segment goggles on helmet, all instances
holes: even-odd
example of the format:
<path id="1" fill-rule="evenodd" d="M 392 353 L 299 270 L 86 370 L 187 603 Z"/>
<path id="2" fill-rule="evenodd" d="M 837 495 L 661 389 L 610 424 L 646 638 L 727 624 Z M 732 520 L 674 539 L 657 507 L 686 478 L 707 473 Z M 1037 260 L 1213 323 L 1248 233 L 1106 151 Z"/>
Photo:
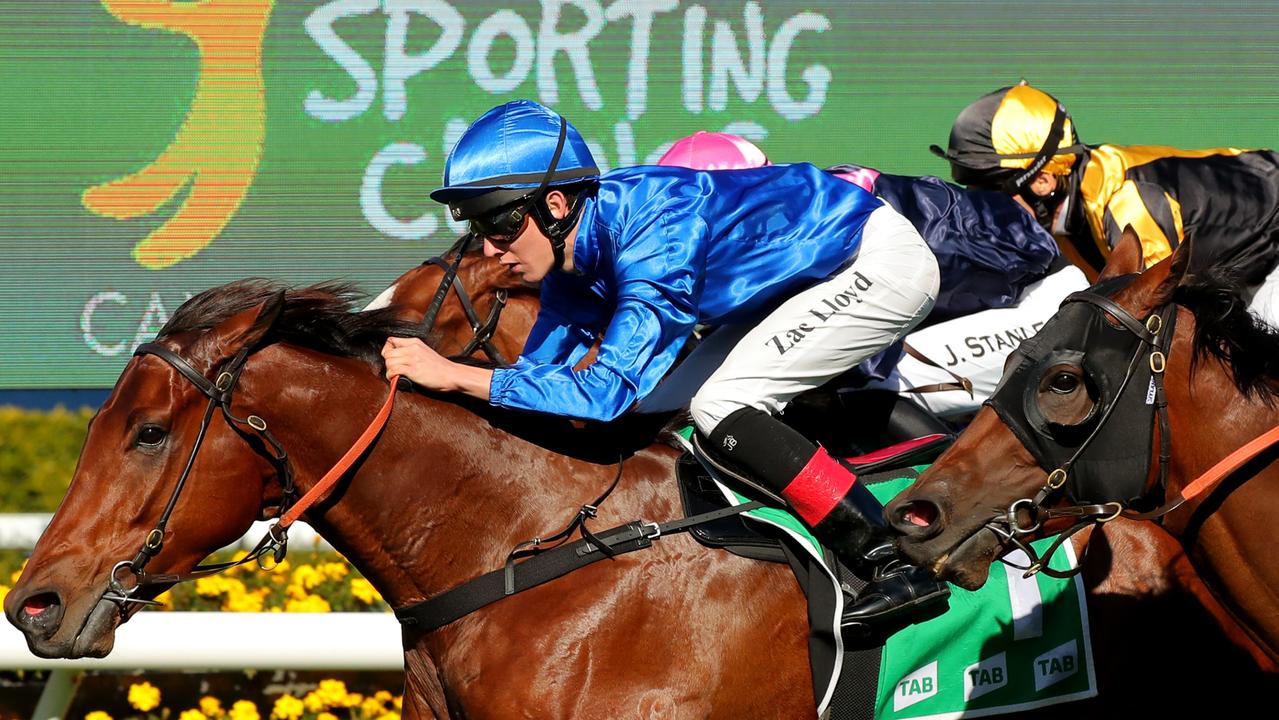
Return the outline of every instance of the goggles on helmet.
<path id="1" fill-rule="evenodd" d="M 475 215 L 468 220 L 470 232 L 480 237 L 499 243 L 513 242 L 526 227 L 529 219 L 531 207 L 526 197 L 497 209 Z"/>

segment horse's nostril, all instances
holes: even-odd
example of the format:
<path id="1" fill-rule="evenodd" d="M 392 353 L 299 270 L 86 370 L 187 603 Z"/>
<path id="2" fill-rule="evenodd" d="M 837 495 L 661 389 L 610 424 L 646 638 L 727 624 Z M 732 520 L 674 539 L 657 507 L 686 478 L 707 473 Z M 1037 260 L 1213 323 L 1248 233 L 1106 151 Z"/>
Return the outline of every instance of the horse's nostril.
<path id="1" fill-rule="evenodd" d="M 60 605 L 59 597 L 54 593 L 50 592 L 45 592 L 34 595 L 26 599 L 22 606 L 22 612 L 23 616 L 32 620 L 36 620 L 46 613 Z"/>
<path id="2" fill-rule="evenodd" d="M 917 527 L 929 527 L 937 520 L 938 514 L 936 506 L 931 503 L 915 501 L 904 506 L 901 510 L 901 518 L 906 522 Z"/>

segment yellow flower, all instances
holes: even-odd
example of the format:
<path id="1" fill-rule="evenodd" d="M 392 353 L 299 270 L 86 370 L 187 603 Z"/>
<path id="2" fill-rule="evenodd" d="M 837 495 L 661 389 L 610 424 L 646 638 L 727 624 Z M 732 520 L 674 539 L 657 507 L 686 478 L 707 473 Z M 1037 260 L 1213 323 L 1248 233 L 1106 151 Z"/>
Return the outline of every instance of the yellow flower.
<path id="1" fill-rule="evenodd" d="M 317 716 L 316 720 L 338 720 L 337 716 L 331 713 L 327 712 L 320 712 Z"/>
<path id="2" fill-rule="evenodd" d="M 197 579 L 195 585 L 196 594 L 204 597 L 215 597 L 228 593 L 243 593 L 247 590 L 241 580 L 220 576 L 205 577 Z"/>
<path id="3" fill-rule="evenodd" d="M 317 570 L 325 579 L 337 581 L 342 579 L 349 574 L 349 569 L 346 564 L 339 562 L 327 562 L 318 566 Z"/>
<path id="4" fill-rule="evenodd" d="M 270 717 L 282 720 L 296 720 L 302 715 L 305 710 L 304 702 L 289 694 L 285 694 L 276 700 Z"/>
<path id="5" fill-rule="evenodd" d="M 2 603 L 10 590 L 9 586 L 0 585 L 0 603 Z"/>
<path id="6" fill-rule="evenodd" d="M 393 700 L 393 706 L 398 710 L 402 710 L 402 703 L 403 699 L 402 696 L 396 696 Z"/>
<path id="7" fill-rule="evenodd" d="M 200 709 L 189 709 L 183 711 L 179 716 L 179 720 L 207 720 L 205 715 Z"/>
<path id="8" fill-rule="evenodd" d="M 167 590 L 155 597 L 156 601 L 162 604 L 161 610 L 173 610 L 173 598 L 171 590 Z"/>
<path id="9" fill-rule="evenodd" d="M 373 697 L 383 704 L 393 701 L 393 696 L 389 691 L 383 690 L 378 690 Z"/>
<path id="10" fill-rule="evenodd" d="M 350 583 L 352 596 L 367 605 L 371 605 L 382 601 L 383 599 L 379 592 L 374 588 L 370 582 L 363 578 L 353 578 Z"/>
<path id="11" fill-rule="evenodd" d="M 161 697 L 160 690 L 146 681 L 139 684 L 133 684 L 129 687 L 127 698 L 130 705 L 141 712 L 147 712 L 159 706 Z"/>
<path id="12" fill-rule="evenodd" d="M 199 701 L 200 710 L 208 717 L 221 717 L 225 712 L 221 706 L 220 702 L 217 698 L 210 696 L 204 696 Z"/>
<path id="13" fill-rule="evenodd" d="M 197 595 L 204 597 L 215 597 L 222 594 L 224 588 L 223 583 L 224 578 L 220 576 L 198 578 L 195 583 L 195 591 Z"/>
<path id="14" fill-rule="evenodd" d="M 260 715 L 256 706 L 253 702 L 245 700 L 239 700 L 233 704 L 228 714 L 230 720 L 260 720 Z"/>
<path id="15" fill-rule="evenodd" d="M 361 714 L 367 718 L 376 718 L 385 713 L 383 702 L 374 697 L 367 697 L 361 702 L 359 706 Z"/>
<path id="16" fill-rule="evenodd" d="M 302 565 L 293 571 L 292 578 L 292 583 L 309 590 L 324 582 L 325 578 L 316 568 L 310 565 Z"/>
<path id="17" fill-rule="evenodd" d="M 336 679 L 325 679 L 320 682 L 318 687 L 314 692 L 323 703 L 328 707 L 349 707 L 348 702 L 350 695 L 347 690 L 344 682 Z"/>
<path id="18" fill-rule="evenodd" d="M 112 716 L 105 712 L 101 711 L 92 711 L 85 715 L 85 720 L 113 720 Z"/>
<path id="19" fill-rule="evenodd" d="M 306 710 L 313 713 L 318 713 L 323 710 L 327 709 L 328 705 L 325 701 L 316 691 L 312 691 L 303 697 L 302 701 Z M 326 713 L 320 713 L 320 717 L 316 720 L 321 720 Z"/>
<path id="20" fill-rule="evenodd" d="M 223 603 L 222 610 L 232 612 L 261 612 L 264 606 L 263 595 L 256 593 L 249 593 L 247 594 L 230 594 Z"/>
<path id="21" fill-rule="evenodd" d="M 290 600 L 286 603 L 285 612 L 331 612 L 331 605 L 324 598 L 317 595 L 307 595 L 304 599 L 298 600 Z"/>
<path id="22" fill-rule="evenodd" d="M 397 712 L 387 712 L 377 717 L 376 720 L 400 720 L 400 714 Z"/>

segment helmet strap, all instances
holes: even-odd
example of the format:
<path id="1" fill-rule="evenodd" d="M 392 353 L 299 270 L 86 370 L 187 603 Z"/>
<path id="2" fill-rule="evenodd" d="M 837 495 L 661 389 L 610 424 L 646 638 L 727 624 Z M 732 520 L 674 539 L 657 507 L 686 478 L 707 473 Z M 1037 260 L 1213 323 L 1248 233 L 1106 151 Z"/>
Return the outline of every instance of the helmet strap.
<path id="1" fill-rule="evenodd" d="M 543 223 L 540 218 L 541 212 L 544 208 L 544 195 L 554 177 L 566 141 L 567 123 L 562 116 L 557 114 L 559 121 L 559 131 L 557 144 L 548 167 L 537 188 L 528 198 L 520 210 L 521 214 L 533 212 L 535 219 L 549 238 L 554 257 L 555 268 L 562 269 L 565 261 L 565 244 L 566 232 L 553 232 L 552 227 L 556 223 Z"/>
<path id="2" fill-rule="evenodd" d="M 558 219 L 554 218 L 543 199 L 532 207 L 533 219 L 549 240 L 554 254 L 555 269 L 563 269 L 566 256 L 566 241 L 569 234 L 576 225 L 585 206 L 584 193 L 578 193 L 570 205 L 564 218 Z"/>

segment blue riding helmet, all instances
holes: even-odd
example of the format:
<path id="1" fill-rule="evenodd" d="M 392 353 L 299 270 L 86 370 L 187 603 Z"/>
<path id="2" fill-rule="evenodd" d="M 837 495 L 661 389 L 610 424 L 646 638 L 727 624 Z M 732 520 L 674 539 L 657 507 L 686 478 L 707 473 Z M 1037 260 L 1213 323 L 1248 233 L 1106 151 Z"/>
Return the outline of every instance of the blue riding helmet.
<path id="1" fill-rule="evenodd" d="M 472 123 L 455 145 L 446 160 L 442 187 L 430 193 L 432 200 L 448 204 L 455 220 L 467 219 L 526 197 L 544 185 L 550 187 L 597 179 L 600 173 L 583 138 L 572 124 L 541 104 L 528 100 L 516 100 L 493 108 Z"/>

